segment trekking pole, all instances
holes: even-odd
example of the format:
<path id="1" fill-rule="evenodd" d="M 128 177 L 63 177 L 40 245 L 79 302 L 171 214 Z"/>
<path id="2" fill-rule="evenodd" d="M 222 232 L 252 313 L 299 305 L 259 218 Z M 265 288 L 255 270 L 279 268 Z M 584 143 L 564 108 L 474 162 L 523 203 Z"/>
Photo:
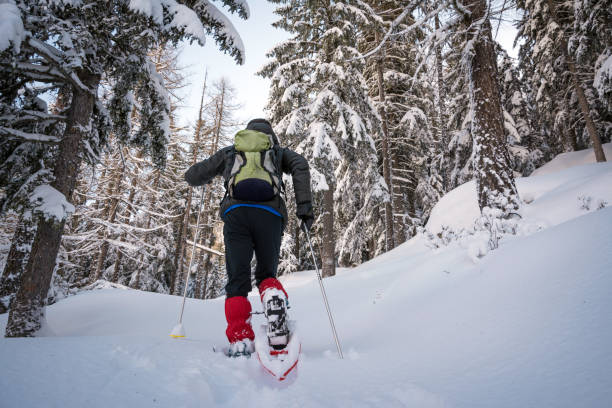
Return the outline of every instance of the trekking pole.
<path id="1" fill-rule="evenodd" d="M 309 244 L 319 283 L 321 291 L 324 301 L 325 305 L 328 315 L 334 338 L 337 348 L 340 359 L 343 359 L 343 355 L 337 334 L 333 319 L 324 287 L 321 274 L 318 268 L 313 247 L 308 229 L 303 223 L 303 228 L 306 234 L 307 238 Z"/>
<path id="2" fill-rule="evenodd" d="M 189 266 L 186 273 L 185 281 L 185 285 L 181 308 L 178 324 L 172 329 L 170 336 L 174 338 L 178 338 L 185 337 L 185 331 L 182 324 L 182 320 L 183 316 L 186 298 L 189 278 L 195 254 L 196 244 L 200 229 L 199 227 L 200 223 L 200 218 L 205 192 L 205 185 L 202 185 L 202 191 L 200 201 L 198 208 L 198 212 L 196 226 L 196 230 L 194 238 L 192 250 L 190 258 Z"/>

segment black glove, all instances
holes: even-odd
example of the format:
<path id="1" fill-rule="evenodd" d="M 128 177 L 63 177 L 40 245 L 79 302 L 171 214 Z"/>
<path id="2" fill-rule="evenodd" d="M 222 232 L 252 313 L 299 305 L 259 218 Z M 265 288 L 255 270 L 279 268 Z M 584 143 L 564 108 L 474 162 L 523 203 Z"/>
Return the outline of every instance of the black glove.
<path id="1" fill-rule="evenodd" d="M 297 205 L 297 209 L 296 213 L 297 217 L 301 220 L 301 228 L 305 231 L 310 231 L 311 228 L 314 221 L 314 215 L 312 206 L 311 202 L 304 202 L 306 203 L 301 203 Z"/>

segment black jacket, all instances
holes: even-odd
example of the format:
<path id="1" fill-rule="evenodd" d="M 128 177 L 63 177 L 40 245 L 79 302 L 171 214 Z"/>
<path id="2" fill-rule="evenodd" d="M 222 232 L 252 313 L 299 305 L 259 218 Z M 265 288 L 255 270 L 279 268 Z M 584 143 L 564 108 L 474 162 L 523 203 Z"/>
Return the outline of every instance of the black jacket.
<path id="1" fill-rule="evenodd" d="M 277 158 L 278 172 L 282 177 L 282 173 L 291 174 L 293 182 L 295 195 L 297 204 L 311 203 L 310 177 L 309 166 L 305 158 L 293 151 L 275 144 L 273 148 Z M 210 183 L 215 176 L 219 175 L 224 178 L 226 190 L 236 152 L 233 145 L 218 151 L 208 159 L 192 165 L 185 174 L 185 179 L 192 187 Z M 225 211 L 234 204 L 247 203 L 263 205 L 273 208 L 280 212 L 283 217 L 283 227 L 286 223 L 288 218 L 286 206 L 280 194 L 270 201 L 264 202 L 253 202 L 237 200 L 226 194 L 220 205 L 220 214 L 222 218 Z"/>

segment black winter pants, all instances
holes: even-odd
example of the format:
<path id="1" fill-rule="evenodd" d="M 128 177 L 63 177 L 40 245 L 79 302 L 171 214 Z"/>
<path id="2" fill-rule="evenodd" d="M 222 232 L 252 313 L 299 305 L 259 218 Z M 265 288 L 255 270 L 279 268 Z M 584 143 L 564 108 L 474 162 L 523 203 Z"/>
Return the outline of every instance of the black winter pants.
<path id="1" fill-rule="evenodd" d="M 254 251 L 257 262 L 255 273 L 256 284 L 259 285 L 264 279 L 276 276 L 279 259 L 282 230 L 282 218 L 263 209 L 248 207 L 237 207 L 223 216 L 224 224 L 225 257 L 228 280 L 225 288 L 227 297 L 240 296 L 246 296 L 251 290 L 251 262 Z"/>

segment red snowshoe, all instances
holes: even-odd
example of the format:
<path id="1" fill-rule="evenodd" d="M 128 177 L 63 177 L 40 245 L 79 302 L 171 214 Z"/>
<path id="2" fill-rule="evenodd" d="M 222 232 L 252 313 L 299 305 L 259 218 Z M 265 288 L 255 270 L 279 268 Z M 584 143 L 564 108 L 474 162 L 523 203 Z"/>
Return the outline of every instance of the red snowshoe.
<path id="1" fill-rule="evenodd" d="M 255 350 L 260 361 L 264 369 L 275 377 L 280 381 L 286 379 L 288 375 L 296 369 L 301 349 L 301 345 L 295 331 L 295 323 L 287 320 L 287 298 L 283 291 L 273 288 L 265 290 L 261 298 L 264 308 L 264 314 L 268 321 L 267 325 L 262 325 L 256 334 L 255 339 Z"/>

